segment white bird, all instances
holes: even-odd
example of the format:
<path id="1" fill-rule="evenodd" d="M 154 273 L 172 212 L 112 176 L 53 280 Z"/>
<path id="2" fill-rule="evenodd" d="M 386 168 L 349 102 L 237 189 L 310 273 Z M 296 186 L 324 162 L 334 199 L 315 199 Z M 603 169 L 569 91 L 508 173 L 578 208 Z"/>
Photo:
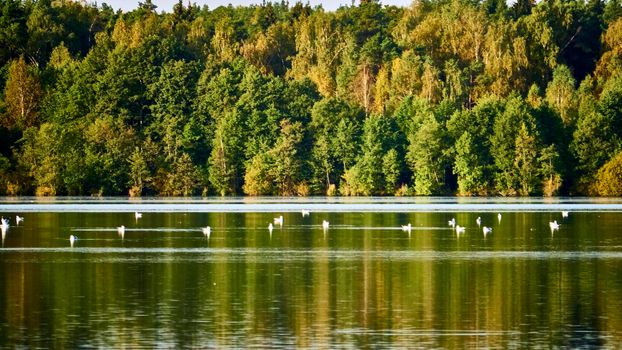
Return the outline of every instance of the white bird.
<path id="1" fill-rule="evenodd" d="M 142 218 L 142 213 L 136 212 L 135 213 L 135 219 L 137 220 L 141 218 Z"/>
<path id="2" fill-rule="evenodd" d="M 24 219 L 24 218 L 18 215 L 16 215 L 16 224 L 19 225 L 21 221 L 22 222 Z"/>
<path id="3" fill-rule="evenodd" d="M 209 239 L 211 234 L 211 227 L 209 226 L 202 228 L 202 231 L 205 236 Z"/>
<path id="4" fill-rule="evenodd" d="M 270 235 L 272 234 L 273 228 L 273 224 L 271 223 L 269 223 L 268 228 Z"/>
<path id="5" fill-rule="evenodd" d="M 484 226 L 483 229 L 483 234 L 486 235 L 487 235 L 487 234 L 492 232 L 492 228 Z"/>
<path id="6" fill-rule="evenodd" d="M 551 231 L 554 231 L 559 229 L 559 222 L 558 224 L 556 220 L 552 222 L 549 222 L 549 224 Z"/>
<path id="7" fill-rule="evenodd" d="M 0 230 L 2 234 L 2 237 L 4 243 L 4 239 L 6 232 L 7 232 L 9 227 L 9 220 L 2 217 L 1 219 L 0 226 Z"/>
<path id="8" fill-rule="evenodd" d="M 301 212 L 301 213 L 303 217 L 308 216 L 310 215 L 310 211 L 308 210 L 303 209 Z"/>
<path id="9" fill-rule="evenodd" d="M 455 218 L 452 218 L 452 219 L 448 221 L 448 225 L 454 227 L 456 226 L 456 222 Z"/>
<path id="10" fill-rule="evenodd" d="M 477 217 L 476 222 L 479 228 L 480 225 L 481 227 L 481 217 Z"/>
<path id="11" fill-rule="evenodd" d="M 561 213 L 563 218 L 567 218 L 569 215 L 569 211 L 562 211 Z"/>
<path id="12" fill-rule="evenodd" d="M 402 230 L 402 231 L 407 232 L 408 232 L 409 237 L 411 237 L 411 231 L 412 227 L 410 223 L 407 224 L 409 225 L 403 225 L 401 226 Z"/>
<path id="13" fill-rule="evenodd" d="M 457 234 L 460 234 L 465 232 L 465 227 L 457 225 L 456 225 L 455 229 Z"/>
<path id="14" fill-rule="evenodd" d="M 71 234 L 69 238 L 70 244 L 70 246 L 73 247 L 74 243 L 79 239 L 76 236 L 72 235 Z"/>
<path id="15" fill-rule="evenodd" d="M 283 226 L 284 220 L 283 221 L 283 216 L 279 216 L 278 218 L 274 218 L 274 224 L 280 224 L 278 225 Z"/>
<path id="16" fill-rule="evenodd" d="M 123 225 L 119 227 L 117 227 L 117 229 L 118 233 L 121 238 L 124 238 L 125 230 L 125 226 Z"/>
<path id="17" fill-rule="evenodd" d="M 3 230 L 7 230 L 8 229 L 10 225 L 9 224 L 9 220 L 2 217 L 1 220 L 0 226 Z"/>
<path id="18" fill-rule="evenodd" d="M 498 216 L 498 221 L 501 222 L 502 216 L 501 212 L 500 214 L 499 212 L 498 214 L 497 218 Z"/>
<path id="19" fill-rule="evenodd" d="M 322 224 L 323 230 L 328 230 L 329 228 L 329 222 L 327 220 L 323 220 L 323 223 Z"/>

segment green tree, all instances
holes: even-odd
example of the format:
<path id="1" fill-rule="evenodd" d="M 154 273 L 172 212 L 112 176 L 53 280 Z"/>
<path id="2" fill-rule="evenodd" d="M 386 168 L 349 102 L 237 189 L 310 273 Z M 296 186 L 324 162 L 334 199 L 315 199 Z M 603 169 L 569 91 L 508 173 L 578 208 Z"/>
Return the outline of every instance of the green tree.
<path id="1" fill-rule="evenodd" d="M 478 153 L 471 134 L 466 130 L 455 143 L 455 154 L 453 171 L 457 175 L 458 191 L 458 195 L 476 195 L 485 194 L 488 187 L 484 177 L 485 167 L 481 160 L 481 154 Z"/>
<path id="2" fill-rule="evenodd" d="M 518 175 L 518 192 L 520 195 L 527 196 L 534 193 L 538 184 L 537 146 L 535 137 L 529 133 L 525 123 L 521 123 L 520 128 L 516 137 L 515 146 L 515 151 L 514 166 Z"/>
<path id="3" fill-rule="evenodd" d="M 586 193 L 587 189 L 584 187 L 589 185 L 593 177 L 601 166 L 605 164 L 610 157 L 621 149 L 622 145 L 620 138 L 615 132 L 611 115 L 605 115 L 599 112 L 593 104 L 591 108 L 584 107 L 582 113 L 579 117 L 572 141 L 570 145 L 570 149 L 577 161 L 576 169 L 579 177 L 581 177 L 579 185 L 579 191 Z"/>
<path id="4" fill-rule="evenodd" d="M 491 153 L 491 136 L 494 132 L 493 126 L 498 115 L 503 113 L 503 101 L 495 97 L 482 98 L 472 110 L 464 110 L 454 113 L 447 123 L 447 127 L 451 138 L 454 142 L 453 150 L 454 160 L 454 172 L 457 176 L 458 193 L 464 195 L 487 195 L 495 192 L 493 184 L 494 180 L 493 175 L 495 168 L 494 159 Z"/>
<path id="5" fill-rule="evenodd" d="M 391 149 L 382 157 L 382 171 L 384 176 L 385 188 L 387 194 L 393 194 L 397 189 L 401 177 L 402 167 L 402 162 L 399 157 L 398 153 L 395 149 Z"/>
<path id="6" fill-rule="evenodd" d="M 281 121 L 280 125 L 281 129 L 279 138 L 269 152 L 274 162 L 271 170 L 273 181 L 279 195 L 288 196 L 296 195 L 297 184 L 302 180 L 300 176 L 302 165 L 302 161 L 299 148 L 303 138 L 303 131 L 302 124 L 298 122 L 292 123 L 286 119 Z"/>
<path id="7" fill-rule="evenodd" d="M 331 181 L 331 177 L 334 173 L 335 167 L 334 151 L 331 147 L 332 143 L 328 138 L 323 135 L 320 135 L 315 138 L 312 150 L 312 157 L 310 161 L 313 171 L 313 176 L 312 181 L 317 189 L 316 192 L 325 192 L 330 188 L 334 181 Z"/>
<path id="8" fill-rule="evenodd" d="M 198 169 L 194 166 L 190 157 L 187 153 L 183 153 L 174 161 L 172 169 L 166 176 L 166 181 L 162 195 L 173 196 L 190 196 L 194 194 L 202 183 Z"/>
<path id="9" fill-rule="evenodd" d="M 133 130 L 125 126 L 121 121 L 110 116 L 102 116 L 86 126 L 84 133 L 85 145 L 84 149 L 85 153 L 84 159 L 85 165 L 84 171 L 87 175 L 87 189 L 91 194 L 106 195 L 118 195 L 127 193 L 131 173 L 129 160 L 134 148 L 136 136 Z"/>
<path id="10" fill-rule="evenodd" d="M 222 196 L 238 194 L 241 186 L 243 170 L 243 145 L 244 133 L 242 128 L 240 115 L 236 112 L 230 112 L 219 118 L 216 123 L 216 130 L 212 142 L 211 153 L 209 159 L 209 180 L 216 193 Z"/>
<path id="11" fill-rule="evenodd" d="M 368 195 L 383 194 L 387 191 L 383 169 L 383 158 L 386 153 L 397 146 L 398 134 L 397 126 L 392 118 L 380 115 L 372 115 L 365 120 L 363 131 L 362 152 L 354 166 L 346 171 L 343 176 L 345 183 L 340 189 L 343 194 L 350 195 Z"/>
<path id="12" fill-rule="evenodd" d="M 442 127 L 437 121 L 433 114 L 428 114 L 426 118 L 422 121 L 415 133 L 410 135 L 407 155 L 407 159 L 413 173 L 415 190 L 416 194 L 421 195 L 427 195 L 438 194 L 444 192 L 445 183 L 444 178 L 445 163 L 447 158 L 445 152 L 446 146 L 443 141 L 445 136 Z"/>
<path id="13" fill-rule="evenodd" d="M 150 172 L 147 161 L 145 159 L 142 150 L 139 148 L 137 146 L 130 156 L 129 160 L 130 174 L 130 196 L 141 196 L 145 188 L 149 185 L 152 180 L 151 172 Z"/>
<path id="14" fill-rule="evenodd" d="M 26 22 L 25 24 L 26 14 L 21 0 L 5 0 L 0 3 L 0 65 L 4 65 L 9 60 L 16 57 L 23 49 L 27 37 Z"/>
<path id="15" fill-rule="evenodd" d="M 619 1 L 521 1 L 509 7 L 504 1 L 419 1 L 407 8 L 383 5 L 378 1 L 366 1 L 331 12 L 301 4 L 269 3 L 258 6 L 203 8 L 178 2 L 171 13 L 158 13 L 152 1 L 143 1 L 137 9 L 128 13 L 73 1 L 26 1 L 0 0 L 0 153 L 3 164 L 0 192 L 32 194 L 137 194 L 188 195 L 208 192 L 221 195 L 331 193 L 379 195 L 402 193 L 411 187 L 416 194 L 506 195 L 594 193 L 598 173 L 622 147 L 622 21 Z M 186 181 L 182 172 L 194 173 L 194 182 Z"/>
<path id="16" fill-rule="evenodd" d="M 44 123 L 38 129 L 33 127 L 26 129 L 22 140 L 23 146 L 17 156 L 19 165 L 32 180 L 32 183 L 26 184 L 33 186 L 35 195 L 46 195 L 79 194 L 83 192 L 87 174 L 86 163 L 84 152 L 81 147 L 84 143 L 79 131 L 74 128 L 56 125 L 49 123 Z"/>
<path id="17" fill-rule="evenodd" d="M 560 115 L 565 125 L 572 124 L 576 121 L 577 109 L 577 96 L 575 90 L 575 81 L 569 69 L 563 65 L 559 65 L 553 73 L 553 80 L 548 85 L 546 92 L 546 100 Z"/>
<path id="18" fill-rule="evenodd" d="M 0 156 L 0 194 L 5 195 L 7 194 L 7 189 L 6 191 L 7 184 L 9 180 L 9 175 L 10 163 L 9 159 L 1 155 Z"/>
<path id="19" fill-rule="evenodd" d="M 163 65 L 159 79 L 149 88 L 154 102 L 150 107 L 154 120 L 150 127 L 150 131 L 157 136 L 163 142 L 166 159 L 171 162 L 176 160 L 182 153 L 186 153 L 198 159 L 202 162 L 206 161 L 206 157 L 200 156 L 207 153 L 207 141 L 202 137 L 203 133 L 199 124 L 193 117 L 193 103 L 196 91 L 195 86 L 198 79 L 198 68 L 196 64 L 183 61 L 170 61 Z"/>
<path id="20" fill-rule="evenodd" d="M 343 172 L 353 165 L 357 156 L 364 112 L 357 107 L 350 105 L 338 98 L 328 98 L 317 102 L 313 107 L 309 127 L 313 135 L 312 158 L 313 177 L 312 181 L 321 193 L 325 193 L 331 184 L 337 184 Z"/>
<path id="21" fill-rule="evenodd" d="M 524 123 L 528 134 L 533 135 L 535 128 L 535 120 L 528 107 L 522 98 L 514 96 L 509 99 L 506 104 L 503 112 L 494 122 L 493 134 L 490 136 L 491 144 L 491 151 L 496 169 L 495 180 L 497 191 L 502 195 L 517 195 L 523 188 L 520 177 L 517 173 L 517 169 L 515 163 L 517 151 L 516 148 L 516 140 Z"/>
<path id="22" fill-rule="evenodd" d="M 49 55 L 53 48 L 57 46 L 65 33 L 65 29 L 60 21 L 60 17 L 56 8 L 51 5 L 51 0 L 39 0 L 34 3 L 28 15 L 26 22 L 28 33 L 28 37 L 26 45 L 29 60 L 36 66 L 43 66 L 45 62 L 49 59 Z"/>
<path id="23" fill-rule="evenodd" d="M 622 120 L 619 115 L 622 115 L 622 74 L 620 74 L 607 81 L 602 90 L 598 104 L 598 109 L 611 123 L 612 130 L 618 137 L 622 137 Z"/>
<path id="24" fill-rule="evenodd" d="M 197 99 L 195 109 L 196 113 L 215 119 L 226 111 L 234 107 L 240 96 L 239 85 L 242 79 L 243 71 L 243 67 L 236 65 L 231 67 L 225 67 L 218 69 L 214 69 L 207 67 L 202 73 L 199 79 L 197 89 Z"/>
<path id="25" fill-rule="evenodd" d="M 512 5 L 511 10 L 512 16 L 515 18 L 519 18 L 530 14 L 532 9 L 535 5 L 535 1 L 531 0 L 518 0 Z"/>
<path id="26" fill-rule="evenodd" d="M 546 196 L 553 196 L 558 194 L 562 184 L 562 178 L 558 169 L 560 168 L 559 161 L 559 155 L 554 145 L 550 145 L 540 150 L 540 156 L 538 160 L 540 164 L 540 172 L 542 179 L 543 194 Z"/>
<path id="27" fill-rule="evenodd" d="M 93 86 L 96 82 L 97 72 L 95 72 L 90 58 L 82 61 L 74 60 L 66 46 L 62 44 L 55 48 L 52 52 L 50 63 L 45 74 L 49 79 L 53 79 L 55 83 L 53 89 L 48 89 L 41 103 L 41 119 L 58 123 L 69 123 L 74 122 L 88 115 L 96 102 L 94 98 L 95 94 Z"/>

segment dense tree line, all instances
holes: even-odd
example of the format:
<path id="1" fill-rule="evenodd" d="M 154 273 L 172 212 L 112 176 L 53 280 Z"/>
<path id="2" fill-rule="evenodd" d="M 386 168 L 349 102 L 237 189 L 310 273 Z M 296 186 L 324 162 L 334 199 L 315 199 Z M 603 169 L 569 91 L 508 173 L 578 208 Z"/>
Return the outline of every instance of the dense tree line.
<path id="1" fill-rule="evenodd" d="M 69 0 L 0 0 L 0 194 L 73 195 L 429 195 L 446 194 L 469 195 L 622 195 L 622 2 L 618 0 L 519 0 L 509 7 L 504 0 L 417 0 L 408 8 L 385 6 L 374 0 L 367 0 L 329 12 L 300 3 L 266 3 L 257 6 L 208 8 L 178 3 L 171 13 L 162 13 L 148 0 L 129 13 Z"/>

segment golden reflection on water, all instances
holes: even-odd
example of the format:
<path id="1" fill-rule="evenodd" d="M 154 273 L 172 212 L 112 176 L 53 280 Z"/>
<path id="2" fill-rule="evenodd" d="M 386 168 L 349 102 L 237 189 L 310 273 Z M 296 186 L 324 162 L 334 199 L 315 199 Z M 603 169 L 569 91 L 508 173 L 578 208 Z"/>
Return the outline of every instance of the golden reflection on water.
<path id="1" fill-rule="evenodd" d="M 273 214 L 243 213 L 200 214 L 153 214 L 129 227 L 125 240 L 116 240 L 114 231 L 80 231 L 82 247 L 135 247 L 171 249 L 151 253 L 147 250 L 94 254 L 77 249 L 53 251 L 0 251 L 0 339 L 1 346 L 108 347 L 204 347 L 227 348 L 274 346 L 284 348 L 384 347 L 403 348 L 419 347 L 470 348 L 622 346 L 622 258 L 613 256 L 536 256 L 492 257 L 478 252 L 512 251 L 541 252 L 604 250 L 619 251 L 622 244 L 615 229 L 622 219 L 618 213 L 583 213 L 567 223 L 556 237 L 545 230 L 550 215 L 541 213 L 508 213 L 486 238 L 474 227 L 476 213 L 455 213 L 458 222 L 470 223 L 463 237 L 444 227 L 449 215 L 439 213 L 363 214 L 359 213 L 315 214 L 303 219 L 293 213 L 285 215 L 286 225 L 270 234 L 266 228 Z M 64 246 L 70 227 L 115 227 L 124 219 L 117 214 L 41 214 L 36 217 L 39 226 L 9 233 L 6 244 L 13 247 Z M 403 231 L 387 229 L 411 221 L 413 226 L 439 229 L 414 231 L 410 239 Z M 197 227 L 196 235 L 192 230 L 164 232 L 131 231 L 148 227 Z M 440 259 L 388 254 L 398 252 L 436 252 Z M 209 241 L 198 228 L 208 224 L 214 229 Z M 450 252 L 473 252 L 472 259 L 455 258 Z M 325 234 L 319 225 L 324 218 L 330 218 L 331 227 Z M 199 247 L 203 249 L 189 254 L 179 249 Z M 597 237 L 592 230 L 596 221 L 600 226 Z M 484 219 L 493 221 L 494 213 Z"/>

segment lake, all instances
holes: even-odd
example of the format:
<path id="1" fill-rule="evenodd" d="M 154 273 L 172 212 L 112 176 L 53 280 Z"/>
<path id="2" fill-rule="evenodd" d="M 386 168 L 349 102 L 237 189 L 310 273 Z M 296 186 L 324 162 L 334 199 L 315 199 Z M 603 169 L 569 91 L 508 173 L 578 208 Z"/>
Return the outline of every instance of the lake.
<path id="1" fill-rule="evenodd" d="M 167 199 L 3 198 L 0 202 L 0 215 L 11 218 L 9 229 L 3 231 L 0 252 L 0 348 L 154 347 L 249 348 L 567 348 L 622 348 L 622 199 L 389 198 L 291 198 Z M 447 222 L 453 218 L 466 229 L 459 235 Z M 283 215 L 283 226 L 272 223 L 274 218 Z M 560 224 L 556 231 L 549 227 L 553 220 Z M 116 229 L 122 224 L 126 228 L 122 237 Z M 17 226 L 15 214 L 25 217 Z M 209 238 L 201 229 L 210 225 Z M 493 230 L 484 236 L 483 225 Z M 324 220 L 330 222 L 328 229 L 321 227 Z M 303 209 L 311 211 L 307 217 L 300 214 Z M 70 234 L 78 238 L 71 247 Z M 401 229 L 410 222 L 410 232 Z"/>

